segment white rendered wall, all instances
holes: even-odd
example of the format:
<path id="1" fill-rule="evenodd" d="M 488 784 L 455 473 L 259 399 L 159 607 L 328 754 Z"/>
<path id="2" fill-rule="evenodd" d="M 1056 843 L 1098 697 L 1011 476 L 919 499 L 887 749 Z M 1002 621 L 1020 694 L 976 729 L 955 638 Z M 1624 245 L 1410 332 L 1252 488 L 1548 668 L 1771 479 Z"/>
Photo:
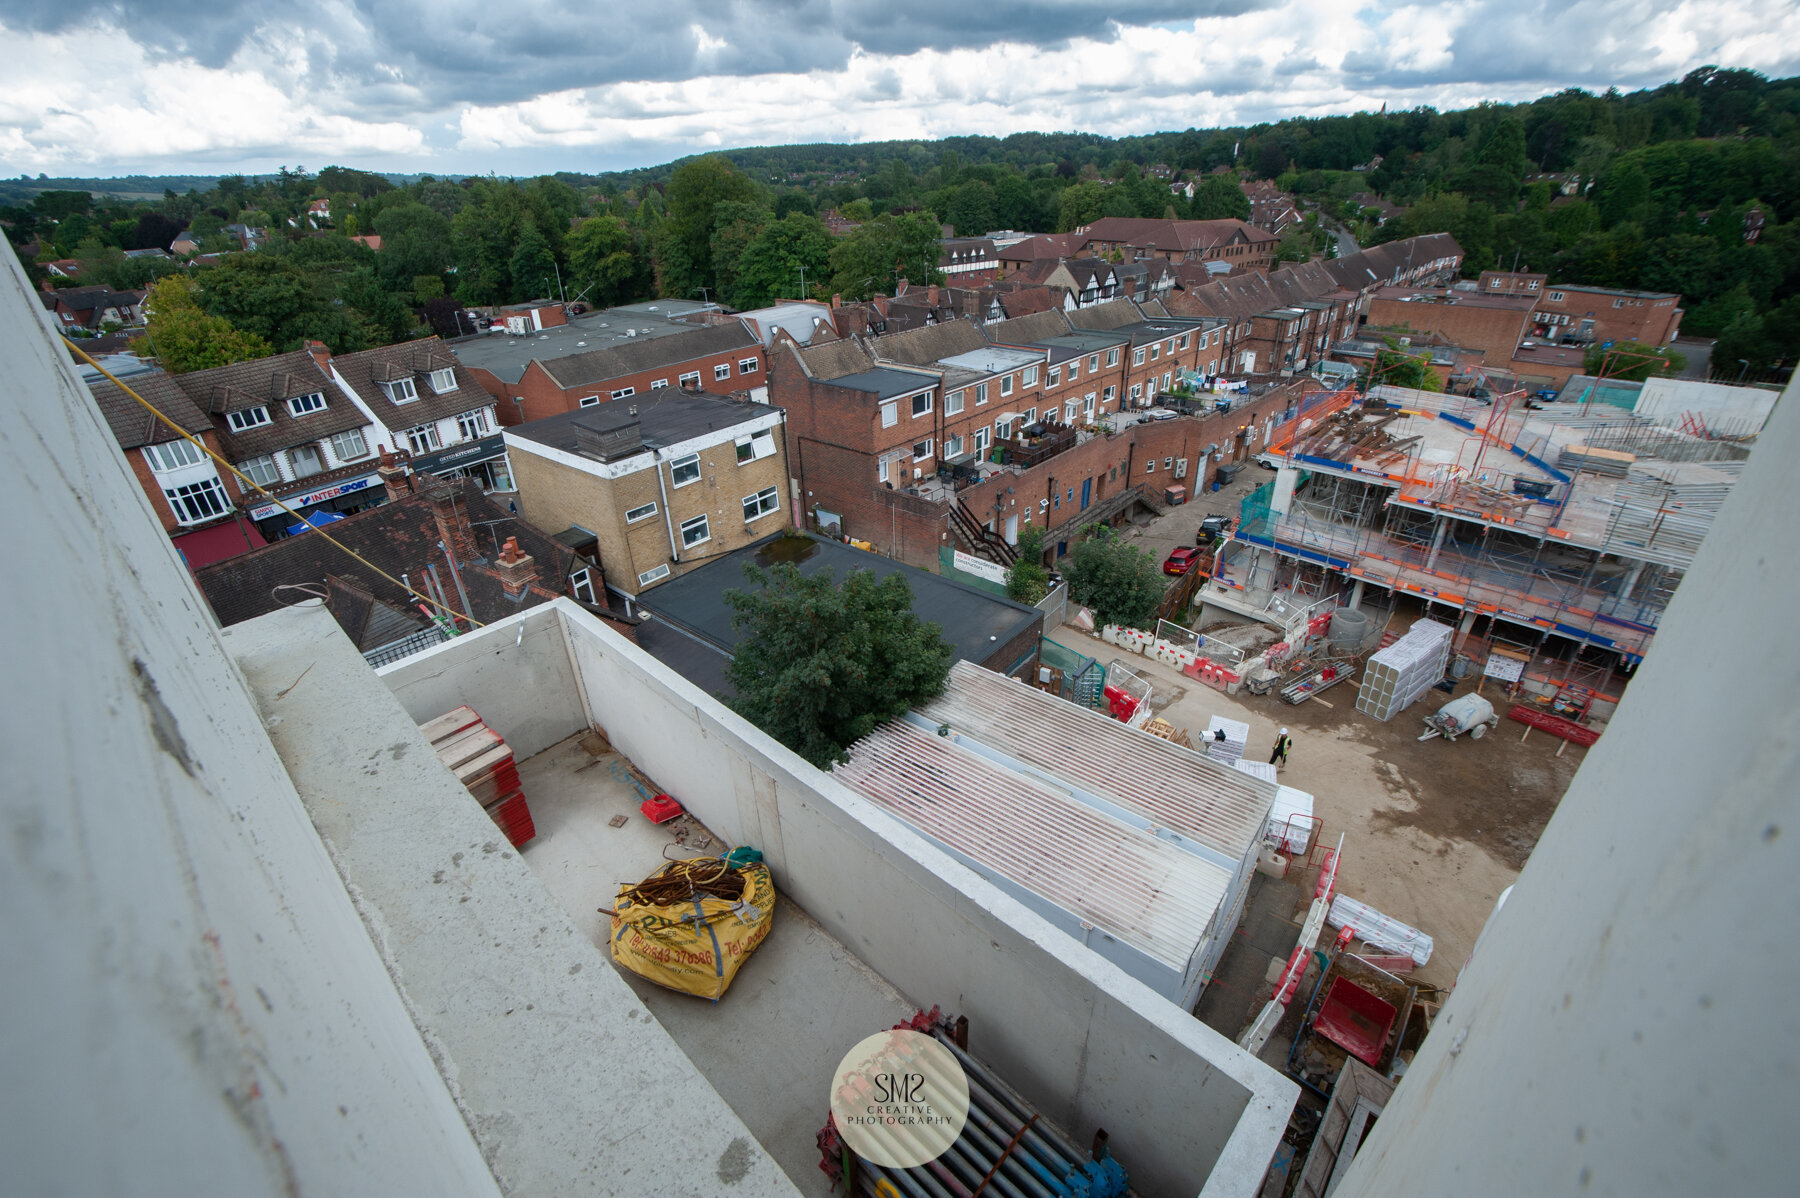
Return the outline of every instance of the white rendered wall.
<path id="1" fill-rule="evenodd" d="M 523 614 L 525 647 L 533 645 L 537 621 L 559 616 L 577 670 L 566 698 L 578 722 L 583 702 L 613 743 L 717 833 L 765 852 L 778 887 L 912 1001 L 971 1017 L 971 1045 L 1082 1143 L 1101 1125 L 1139 1192 L 1148 1196 L 1256 1194 L 1298 1091 L 1295 1085 L 1050 925 L 844 786 L 818 771 L 566 599 Z M 380 672 L 411 716 L 420 720 L 467 701 L 487 716 L 556 702 L 547 661 L 514 672 L 495 666 L 519 634 L 512 621 L 448 642 Z"/>
<path id="2" fill-rule="evenodd" d="M 0 261 L 0 327 L 6 328 L 0 384 L 0 508 L 6 512 L 0 602 L 8 627 L 0 726 L 0 819 L 6 830 L 0 920 L 0 1163 L 6 1193 L 88 1195 L 498 1194 L 496 1187 L 292 787 L 194 586 L 35 300 L 10 251 Z"/>
<path id="3" fill-rule="evenodd" d="M 1600 740 L 1592 749 L 1428 1039 L 1337 1194 L 1341 1197 L 1456 1194 L 1763 1195 L 1794 1193 L 1796 1184 L 1787 1154 L 1800 1075 L 1800 965 L 1791 942 L 1800 912 L 1800 761 L 1796 730 L 1800 643 L 1792 611 L 1800 584 L 1790 465 L 1800 453 L 1800 389 L 1791 384 L 1659 627 L 1657 640 Z"/>

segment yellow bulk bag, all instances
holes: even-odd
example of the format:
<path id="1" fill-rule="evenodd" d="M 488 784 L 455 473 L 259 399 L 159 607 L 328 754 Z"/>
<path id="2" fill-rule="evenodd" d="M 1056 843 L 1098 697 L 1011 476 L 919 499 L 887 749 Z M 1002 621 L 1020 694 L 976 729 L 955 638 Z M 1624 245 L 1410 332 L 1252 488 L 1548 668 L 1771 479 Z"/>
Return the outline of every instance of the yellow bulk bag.
<path id="1" fill-rule="evenodd" d="M 610 941 L 613 959 L 623 967 L 661 986 L 717 1001 L 744 962 L 771 931 L 776 895 L 768 867 L 760 862 L 735 868 L 720 857 L 673 861 L 636 885 L 622 886 L 612 909 Z"/>

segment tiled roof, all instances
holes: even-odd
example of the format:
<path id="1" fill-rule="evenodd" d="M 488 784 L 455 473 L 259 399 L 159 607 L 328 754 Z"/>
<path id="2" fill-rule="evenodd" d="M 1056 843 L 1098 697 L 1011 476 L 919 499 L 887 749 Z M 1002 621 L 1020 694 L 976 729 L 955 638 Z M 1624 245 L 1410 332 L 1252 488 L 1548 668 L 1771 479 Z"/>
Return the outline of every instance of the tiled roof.
<path id="1" fill-rule="evenodd" d="M 115 384 L 102 379 L 89 384 L 95 401 L 122 449 L 130 449 L 177 439 L 178 435 L 142 407 Z M 135 376 L 129 386 L 188 432 L 196 434 L 213 429 L 212 421 L 168 375 L 159 372 Z"/>
<path id="2" fill-rule="evenodd" d="M 222 625 L 235 624 L 274 611 L 279 604 L 270 592 L 285 583 L 324 586 L 333 576 L 395 611 L 415 612 L 417 602 L 398 585 L 376 575 L 320 535 L 304 533 L 196 570 L 196 580 Z M 497 535 L 517 537 L 521 550 L 533 556 L 540 583 L 517 602 L 505 596 L 498 576 L 490 567 L 459 559 L 456 564 L 474 616 L 485 623 L 565 593 L 567 575 L 580 565 L 572 551 L 483 495 L 471 480 L 441 485 L 479 551 L 491 557 L 493 536 L 481 522 L 500 521 Z M 452 606 L 462 606 L 439 541 L 444 539 L 427 494 L 422 493 L 346 517 L 326 527 L 331 537 L 396 579 L 406 574 L 416 584 L 428 564 L 436 567 Z M 358 605 L 347 601 L 336 605 L 354 622 Z M 366 631 L 361 627 L 350 631 L 354 637 Z"/>
<path id="3" fill-rule="evenodd" d="M 591 386 L 641 371 L 675 366 L 721 353 L 761 348 L 760 339 L 740 321 L 734 320 L 725 323 L 697 328 L 692 331 L 604 348 L 547 361 L 541 361 L 540 366 L 556 385 L 563 388 Z"/>
<path id="4" fill-rule="evenodd" d="M 1136 304 L 1126 299 L 1119 299 L 1082 309 L 1069 315 L 1070 324 L 1083 328 L 1109 330 L 1141 322 L 1144 318 Z"/>
<path id="5" fill-rule="evenodd" d="M 1062 310 L 1052 309 L 987 324 L 985 331 L 995 342 L 1010 345 L 1027 345 L 1051 337 L 1065 335 L 1070 332 L 1070 325 Z"/>
<path id="6" fill-rule="evenodd" d="M 236 462 L 317 441 L 349 429 L 365 427 L 368 420 L 326 375 L 307 351 L 302 350 L 174 376 L 179 385 L 201 409 L 217 415 L 260 406 L 266 407 L 272 423 L 242 432 L 232 432 L 221 418 L 216 425 L 225 444 L 227 458 Z M 327 408 L 298 417 L 291 415 L 284 400 L 316 392 L 324 394 Z"/>
<path id="7" fill-rule="evenodd" d="M 434 336 L 331 358 L 333 367 L 383 424 L 394 432 L 462 414 L 492 404 L 492 398 L 438 338 Z M 400 405 L 389 399 L 379 382 L 411 378 L 419 399 Z M 431 371 L 453 368 L 456 388 L 439 395 L 429 381 Z"/>
<path id="8" fill-rule="evenodd" d="M 1238 241 L 1261 244 L 1278 240 L 1272 234 L 1235 219 L 1170 221 L 1154 219 L 1102 217 L 1072 238 L 1082 247 L 1097 241 L 1141 246 L 1154 245 L 1161 249 L 1187 251 L 1208 249 Z"/>
<path id="9" fill-rule="evenodd" d="M 872 339 L 869 349 L 879 358 L 911 365 L 924 366 L 953 355 L 988 348 L 988 341 L 972 323 L 960 320 L 917 328 Z"/>
<path id="10" fill-rule="evenodd" d="M 853 338 L 846 338 L 838 341 L 801 347 L 795 346 L 792 351 L 812 377 L 821 380 L 829 380 L 869 370 L 874 364 L 871 356 L 861 342 Z"/>

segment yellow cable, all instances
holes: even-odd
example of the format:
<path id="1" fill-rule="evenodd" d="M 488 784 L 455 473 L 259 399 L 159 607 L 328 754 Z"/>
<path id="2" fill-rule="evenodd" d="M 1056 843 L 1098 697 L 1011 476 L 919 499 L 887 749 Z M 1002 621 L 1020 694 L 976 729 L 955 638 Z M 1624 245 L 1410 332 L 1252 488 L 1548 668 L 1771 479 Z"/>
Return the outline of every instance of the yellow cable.
<path id="1" fill-rule="evenodd" d="M 301 523 L 309 523 L 289 506 L 214 452 L 123 382 L 72 341 L 64 336 L 63 341 L 68 348 L 148 411 L 159 421 L 236 477 L 241 483 L 268 500 Z M 477 627 L 487 626 L 469 614 L 457 612 L 382 570 L 320 529 L 315 527 L 316 534 L 377 575 L 399 587 L 414 598 L 441 610 L 451 619 L 452 627 L 457 619 L 462 619 Z"/>

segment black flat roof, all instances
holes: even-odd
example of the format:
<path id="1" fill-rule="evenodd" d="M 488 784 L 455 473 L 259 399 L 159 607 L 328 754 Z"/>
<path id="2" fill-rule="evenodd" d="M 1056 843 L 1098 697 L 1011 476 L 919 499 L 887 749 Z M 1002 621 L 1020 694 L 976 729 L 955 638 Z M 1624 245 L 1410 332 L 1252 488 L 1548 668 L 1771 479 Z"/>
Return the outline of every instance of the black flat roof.
<path id="1" fill-rule="evenodd" d="M 879 368 L 827 380 L 832 385 L 875 394 L 880 400 L 913 393 L 937 386 L 939 381 L 936 377 L 888 369 Z"/>
<path id="2" fill-rule="evenodd" d="M 957 659 L 1004 669 L 1012 662 L 989 663 L 988 659 L 1041 617 L 1042 611 L 897 561 L 807 533 L 777 533 L 641 593 L 635 602 L 655 617 L 730 651 L 741 637 L 731 626 L 731 610 L 723 598 L 724 590 L 748 586 L 741 567 L 747 562 L 764 567 L 792 561 L 807 577 L 829 568 L 840 583 L 852 569 L 872 569 L 880 579 L 899 572 L 906 578 L 914 596 L 913 609 L 920 619 L 940 625 L 944 639 L 954 647 Z"/>

